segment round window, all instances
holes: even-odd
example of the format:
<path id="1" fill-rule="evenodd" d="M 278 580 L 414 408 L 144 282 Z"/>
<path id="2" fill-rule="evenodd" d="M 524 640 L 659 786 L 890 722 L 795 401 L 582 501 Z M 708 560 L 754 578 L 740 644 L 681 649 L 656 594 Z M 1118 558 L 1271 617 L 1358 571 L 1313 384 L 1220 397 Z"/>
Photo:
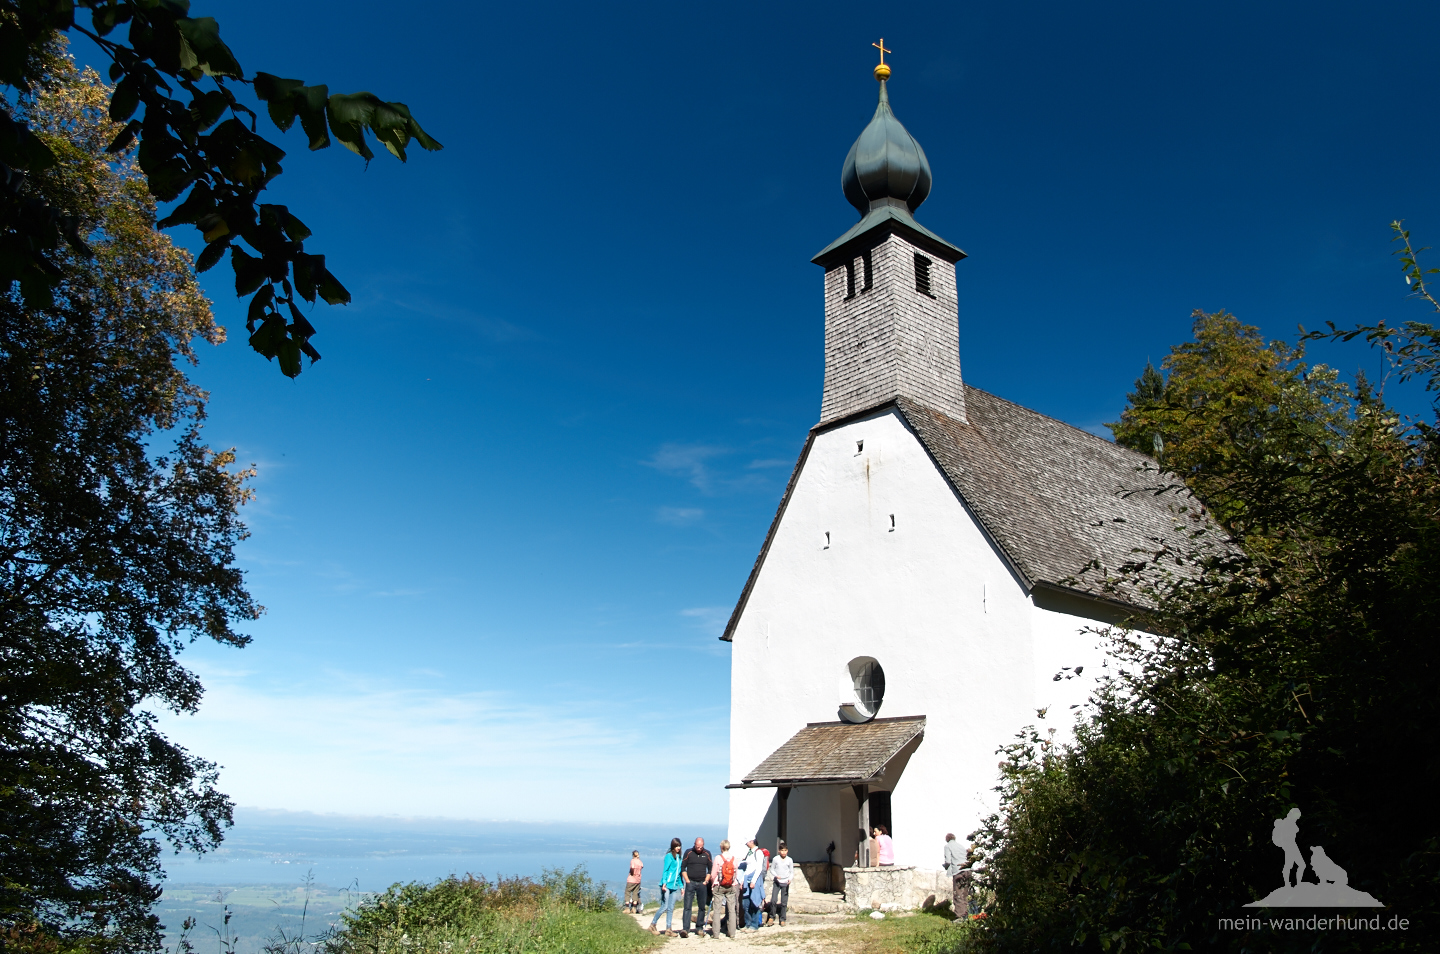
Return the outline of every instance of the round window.
<path id="1" fill-rule="evenodd" d="M 853 659 L 847 663 L 842 674 L 842 690 L 841 715 L 849 721 L 867 721 L 876 716 L 883 702 L 885 690 L 885 677 L 883 668 L 873 657 L 864 656 Z"/>

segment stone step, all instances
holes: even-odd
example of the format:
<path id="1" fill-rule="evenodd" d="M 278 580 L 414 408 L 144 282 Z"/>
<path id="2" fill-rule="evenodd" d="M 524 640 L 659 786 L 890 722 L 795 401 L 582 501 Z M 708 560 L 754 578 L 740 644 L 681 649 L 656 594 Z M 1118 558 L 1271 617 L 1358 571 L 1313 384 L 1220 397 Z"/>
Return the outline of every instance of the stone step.
<path id="1" fill-rule="evenodd" d="M 811 914 L 830 914 L 841 913 L 845 907 L 844 895 L 840 893 L 805 892 L 802 894 L 793 892 L 789 900 L 788 910 L 796 913 Z"/>

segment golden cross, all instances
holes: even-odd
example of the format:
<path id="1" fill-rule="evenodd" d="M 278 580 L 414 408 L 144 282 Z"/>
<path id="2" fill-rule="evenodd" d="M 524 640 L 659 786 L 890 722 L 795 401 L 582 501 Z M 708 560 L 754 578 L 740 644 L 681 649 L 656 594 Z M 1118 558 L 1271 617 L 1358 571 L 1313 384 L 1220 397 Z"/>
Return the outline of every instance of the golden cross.
<path id="1" fill-rule="evenodd" d="M 884 40 L 882 37 L 878 43 L 872 43 L 872 45 L 880 50 L 880 65 L 884 65 L 884 57 L 885 53 L 894 52 L 888 49 L 883 46 Z"/>

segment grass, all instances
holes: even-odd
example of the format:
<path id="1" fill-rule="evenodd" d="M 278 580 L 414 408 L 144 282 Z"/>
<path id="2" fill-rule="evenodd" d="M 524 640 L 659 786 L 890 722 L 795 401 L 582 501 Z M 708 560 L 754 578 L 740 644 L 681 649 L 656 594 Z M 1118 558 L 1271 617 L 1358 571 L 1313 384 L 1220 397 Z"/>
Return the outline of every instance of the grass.
<path id="1" fill-rule="evenodd" d="M 318 946 L 320 954 L 628 954 L 638 954 L 664 942 L 645 931 L 629 916 L 618 911 L 615 897 L 590 880 L 582 867 L 570 872 L 550 871 L 538 882 L 528 878 L 501 879 L 491 883 L 482 878 L 449 879 L 433 884 L 398 885 L 364 902 L 344 916 L 344 926 Z M 269 954 L 310 954 L 298 946 L 295 951 L 274 951 Z"/>
<path id="2" fill-rule="evenodd" d="M 904 915 L 890 915 L 879 921 L 870 919 L 867 912 L 862 912 L 853 923 L 822 933 L 826 939 L 834 942 L 835 949 L 850 954 L 963 954 L 972 948 L 970 941 L 976 929 L 972 922 L 957 922 L 939 914 L 919 913 Z"/>

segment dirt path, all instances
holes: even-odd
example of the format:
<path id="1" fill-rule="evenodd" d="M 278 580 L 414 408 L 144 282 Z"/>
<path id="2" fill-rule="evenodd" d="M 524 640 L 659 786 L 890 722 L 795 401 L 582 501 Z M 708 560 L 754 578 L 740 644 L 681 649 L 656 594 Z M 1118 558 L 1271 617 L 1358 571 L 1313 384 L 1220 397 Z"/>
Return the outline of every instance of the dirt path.
<path id="1" fill-rule="evenodd" d="M 722 934 L 718 939 L 691 934 L 688 938 L 670 937 L 662 949 L 678 953 L 683 950 L 761 950 L 774 953 L 791 952 L 798 954 L 838 954 L 847 948 L 836 936 L 836 929 L 855 924 L 853 917 L 841 914 L 827 915 L 792 914 L 785 927 L 767 927 L 757 931 L 739 931 L 733 941 Z M 633 915 L 639 924 L 648 930 L 652 914 Z M 674 926 L 678 935 L 679 921 L 678 911 Z"/>

